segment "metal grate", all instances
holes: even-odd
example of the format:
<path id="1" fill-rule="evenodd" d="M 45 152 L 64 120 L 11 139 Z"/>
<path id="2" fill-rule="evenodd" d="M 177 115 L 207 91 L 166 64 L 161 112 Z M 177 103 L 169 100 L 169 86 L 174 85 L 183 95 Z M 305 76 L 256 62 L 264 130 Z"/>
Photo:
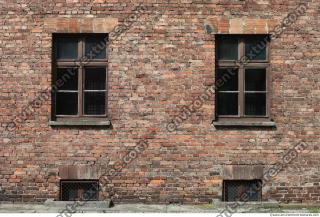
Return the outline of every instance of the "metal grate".
<path id="1" fill-rule="evenodd" d="M 87 181 L 89 180 L 82 181 L 76 180 L 61 180 L 60 183 L 60 200 L 63 201 L 78 201 L 89 200 L 93 201 L 98 200 L 99 184 L 98 180 L 93 180 Z"/>
<path id="2" fill-rule="evenodd" d="M 262 184 L 261 180 L 224 180 L 223 185 L 223 200 L 226 201 L 261 201 L 262 193 Z"/>

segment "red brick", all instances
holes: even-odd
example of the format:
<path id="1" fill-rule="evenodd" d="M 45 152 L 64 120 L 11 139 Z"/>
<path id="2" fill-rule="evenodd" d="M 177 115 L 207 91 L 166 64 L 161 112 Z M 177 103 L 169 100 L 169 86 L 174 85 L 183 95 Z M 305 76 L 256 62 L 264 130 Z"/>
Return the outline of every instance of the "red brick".
<path id="1" fill-rule="evenodd" d="M 215 116 L 216 90 L 212 93 L 199 109 L 194 112 L 178 126 L 178 130 L 171 133 L 165 129 L 166 124 L 178 116 L 185 114 L 186 108 L 215 82 L 215 52 L 214 35 L 205 32 L 205 25 L 209 24 L 220 34 L 238 33 L 245 34 L 266 33 L 282 22 L 282 18 L 302 1 L 295 0 L 284 2 L 263 0 L 271 4 L 257 4 L 253 1 L 221 1 L 217 4 L 207 4 L 202 1 L 187 0 L 182 4 L 174 2 L 168 7 L 160 2 L 155 9 L 168 8 L 164 16 L 158 15 L 149 7 L 147 12 L 138 13 L 134 23 L 125 22 L 134 9 L 133 1 L 115 0 L 78 1 L 52 0 L 42 0 L 43 7 L 33 7 L 32 12 L 24 12 L 19 5 L 9 4 L 1 5 L 0 34 L 0 133 L 1 196 L 11 201 L 25 201 L 36 202 L 59 198 L 59 182 L 61 178 L 95 179 L 114 166 L 118 168 L 124 166 L 121 172 L 106 179 L 107 186 L 100 191 L 101 198 L 109 198 L 113 193 L 116 202 L 131 202 L 166 203 L 173 201 L 184 203 L 211 202 L 213 198 L 221 199 L 223 175 L 222 170 L 225 165 L 262 165 L 266 168 L 277 162 L 282 162 L 282 155 L 302 139 L 310 145 L 310 149 L 302 153 L 270 182 L 263 189 L 263 199 L 284 202 L 301 201 L 305 203 L 319 203 L 319 146 L 320 136 L 319 121 L 320 113 L 319 84 L 320 38 L 318 4 L 314 1 L 309 1 L 307 14 L 299 18 L 298 22 L 287 28 L 279 38 L 272 40 L 270 54 L 270 116 L 277 125 L 277 129 L 245 128 L 215 129 L 211 123 Z M 52 109 L 51 92 L 47 92 L 49 98 L 12 132 L 6 135 L 3 125 L 13 119 L 41 92 L 50 89 L 52 78 L 52 34 L 60 32 L 85 33 L 103 32 L 112 34 L 117 24 L 121 34 L 113 38 L 108 47 L 108 114 L 113 128 L 75 127 L 48 127 Z M 148 141 L 148 147 L 128 165 L 119 163 L 141 139 Z M 151 6 L 156 1 L 144 0 L 144 4 Z M 24 192 L 20 196 L 11 192 Z"/>

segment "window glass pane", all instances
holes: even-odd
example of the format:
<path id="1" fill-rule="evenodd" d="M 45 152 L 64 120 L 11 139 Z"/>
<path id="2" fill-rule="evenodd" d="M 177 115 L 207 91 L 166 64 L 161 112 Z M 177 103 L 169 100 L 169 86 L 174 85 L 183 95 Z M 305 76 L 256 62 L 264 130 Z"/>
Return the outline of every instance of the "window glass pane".
<path id="1" fill-rule="evenodd" d="M 221 115 L 238 115 L 238 93 L 219 93 L 218 96 L 218 114 Z"/>
<path id="2" fill-rule="evenodd" d="M 90 59 L 106 59 L 106 45 L 105 36 L 100 36 L 98 37 L 90 37 L 86 38 L 85 43 L 85 55 Z"/>
<path id="3" fill-rule="evenodd" d="M 265 116 L 266 114 L 266 94 L 264 93 L 245 93 L 245 115 L 250 115 Z"/>
<path id="4" fill-rule="evenodd" d="M 78 90 L 78 70 L 74 68 L 61 68 L 57 70 L 57 79 L 54 85 L 56 85 L 59 90 Z"/>
<path id="5" fill-rule="evenodd" d="M 104 115 L 105 113 L 105 93 L 97 92 L 85 92 L 84 109 L 85 114 L 88 115 Z"/>
<path id="6" fill-rule="evenodd" d="M 266 69 L 246 69 L 245 72 L 245 90 L 248 91 L 266 91 Z"/>
<path id="7" fill-rule="evenodd" d="M 106 88 L 106 69 L 104 68 L 86 68 L 85 71 L 85 90 L 105 90 Z"/>
<path id="8" fill-rule="evenodd" d="M 57 53 L 56 58 L 59 59 L 77 59 L 78 57 L 78 39 L 76 38 L 58 38 L 57 41 Z"/>
<path id="9" fill-rule="evenodd" d="M 238 58 L 238 38 L 224 37 L 220 39 L 219 39 L 217 44 L 218 48 L 218 59 L 221 60 L 237 60 Z"/>
<path id="10" fill-rule="evenodd" d="M 250 60 L 266 60 L 266 50 L 267 44 L 264 36 L 259 38 L 250 38 L 246 40 L 245 45 L 245 54 L 248 58 Z"/>
<path id="11" fill-rule="evenodd" d="M 219 69 L 218 72 L 217 80 L 216 81 L 216 85 L 220 92 L 221 91 L 238 91 L 238 70 L 236 69 Z"/>
<path id="12" fill-rule="evenodd" d="M 70 93 L 60 92 L 56 94 L 56 114 L 59 115 L 77 115 L 78 111 L 78 93 Z"/>

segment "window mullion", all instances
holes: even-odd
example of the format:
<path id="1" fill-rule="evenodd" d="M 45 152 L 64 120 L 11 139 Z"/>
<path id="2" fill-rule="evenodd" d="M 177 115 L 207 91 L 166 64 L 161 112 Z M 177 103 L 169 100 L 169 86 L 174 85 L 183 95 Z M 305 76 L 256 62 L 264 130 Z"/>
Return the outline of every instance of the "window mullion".
<path id="1" fill-rule="evenodd" d="M 80 77 L 79 84 L 79 114 L 80 116 L 84 116 L 83 110 L 84 104 L 83 106 L 84 96 L 83 89 L 84 75 L 84 71 L 85 69 L 83 64 L 81 64 L 80 69 L 80 74 L 79 79 Z M 80 40 L 81 44 L 81 48 L 79 53 L 81 54 L 80 59 L 85 56 L 85 37 L 82 37 Z"/>
<path id="2" fill-rule="evenodd" d="M 244 78 L 244 66 L 242 63 L 239 67 L 239 93 L 238 97 L 239 105 L 239 113 L 240 117 L 243 117 L 244 115 Z M 244 40 L 242 39 L 240 39 L 239 43 L 239 47 L 240 53 L 239 51 L 240 57 L 240 58 L 245 55 L 245 49 Z"/>
<path id="3" fill-rule="evenodd" d="M 270 86 L 269 88 L 270 84 L 270 67 L 267 67 L 266 70 L 266 116 L 268 116 L 269 118 L 270 114 L 270 89 L 269 90 Z"/>
<path id="4" fill-rule="evenodd" d="M 108 115 L 108 87 L 107 89 L 108 85 L 108 68 L 106 65 L 105 68 L 106 72 L 105 91 L 106 89 L 105 94 L 105 113 L 107 117 Z"/>
<path id="5" fill-rule="evenodd" d="M 79 92 L 78 96 L 79 104 L 78 110 L 79 112 L 79 116 L 83 116 L 83 66 L 81 65 L 79 69 L 79 77 L 78 84 Z"/>
<path id="6" fill-rule="evenodd" d="M 239 97 L 238 95 L 239 99 L 239 107 L 240 117 L 243 117 L 244 115 L 244 68 L 242 65 L 239 69 Z"/>

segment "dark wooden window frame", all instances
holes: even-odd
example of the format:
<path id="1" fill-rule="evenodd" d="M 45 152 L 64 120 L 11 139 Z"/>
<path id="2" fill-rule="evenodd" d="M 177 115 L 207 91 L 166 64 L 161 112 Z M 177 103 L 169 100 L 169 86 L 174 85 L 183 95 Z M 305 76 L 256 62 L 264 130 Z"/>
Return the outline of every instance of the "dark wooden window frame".
<path id="1" fill-rule="evenodd" d="M 225 36 L 230 37 L 236 37 L 238 40 L 238 60 L 218 60 L 218 50 L 216 53 L 216 64 L 215 77 L 218 78 L 218 73 L 219 69 L 226 69 L 230 68 L 233 69 L 237 69 L 239 74 L 238 79 L 238 84 L 239 88 L 238 95 L 238 115 L 218 115 L 218 106 L 216 108 L 216 121 L 221 122 L 263 122 L 270 121 L 270 96 L 271 92 L 270 83 L 270 40 L 267 40 L 266 47 L 266 60 L 251 60 L 245 64 L 241 64 L 240 60 L 245 54 L 245 41 L 251 38 L 264 37 L 269 37 L 266 35 L 217 35 L 216 40 L 216 50 L 217 50 L 217 42 Z M 266 69 L 266 91 L 248 91 L 252 93 L 256 92 L 257 93 L 262 92 L 266 93 L 266 115 L 262 116 L 245 115 L 245 69 Z M 217 93 L 215 98 L 216 106 L 219 103 L 218 92 L 219 94 L 219 89 L 217 89 Z M 223 92 L 229 92 L 227 91 L 220 91 Z"/>
<path id="2" fill-rule="evenodd" d="M 83 122 L 92 123 L 88 125 L 95 125 L 95 122 L 108 121 L 108 115 L 107 113 L 108 109 L 108 102 L 107 97 L 108 93 L 107 89 L 108 85 L 108 54 L 107 50 L 108 46 L 108 35 L 103 33 L 77 34 L 70 33 L 70 34 L 60 33 L 53 34 L 52 64 L 53 74 L 52 84 L 54 85 L 57 80 L 57 70 L 63 68 L 74 68 L 78 69 L 78 90 L 74 92 L 78 92 L 78 115 L 56 115 L 56 94 L 58 91 L 54 90 L 52 100 L 52 121 L 53 125 L 59 125 L 54 123 L 67 121 L 65 125 L 69 125 L 68 122 Z M 84 92 L 105 92 L 105 114 L 101 115 L 84 115 Z M 93 90 L 84 90 L 84 84 L 85 68 L 105 68 L 106 74 L 105 89 L 97 91 Z M 106 45 L 106 59 L 81 59 L 85 56 L 85 41 L 86 37 L 104 37 Z M 60 38 L 73 38 L 78 40 L 78 55 L 77 59 L 56 59 L 57 51 L 57 43 Z M 79 60 L 85 60 L 82 62 Z"/>

